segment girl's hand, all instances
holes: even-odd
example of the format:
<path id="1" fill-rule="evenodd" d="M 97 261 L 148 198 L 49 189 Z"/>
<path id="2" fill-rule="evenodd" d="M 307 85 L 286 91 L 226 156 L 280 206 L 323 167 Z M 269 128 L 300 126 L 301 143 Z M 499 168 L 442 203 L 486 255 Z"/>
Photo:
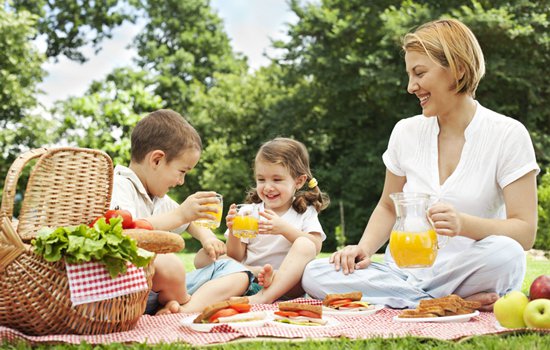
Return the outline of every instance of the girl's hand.
<path id="1" fill-rule="evenodd" d="M 260 219 L 258 227 L 259 234 L 282 234 L 284 231 L 286 226 L 286 222 L 282 219 L 273 211 L 269 209 L 264 209 L 264 211 L 260 212 L 260 216 L 264 219 Z"/>
<path id="2" fill-rule="evenodd" d="M 229 210 L 226 216 L 226 225 L 230 232 L 231 233 L 232 232 L 233 220 L 237 213 L 236 208 L 236 204 L 234 203 L 230 205 Z"/>
<path id="3" fill-rule="evenodd" d="M 428 216 L 433 223 L 434 228 L 437 234 L 453 237 L 459 235 L 462 229 L 462 220 L 459 212 L 451 205 L 447 203 L 438 202 L 428 209 Z"/>
<path id="4" fill-rule="evenodd" d="M 345 247 L 341 250 L 333 253 L 329 259 L 329 263 L 333 263 L 335 266 L 335 270 L 338 271 L 342 268 L 342 272 L 346 275 L 353 272 L 357 269 L 363 269 L 370 265 L 371 261 L 370 256 L 367 255 L 360 246 L 356 245 L 350 245 Z"/>

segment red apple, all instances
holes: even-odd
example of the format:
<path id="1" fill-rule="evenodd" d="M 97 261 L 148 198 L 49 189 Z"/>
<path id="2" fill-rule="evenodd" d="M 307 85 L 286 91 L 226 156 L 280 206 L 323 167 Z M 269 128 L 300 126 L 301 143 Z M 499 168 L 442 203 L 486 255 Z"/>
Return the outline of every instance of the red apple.
<path id="1" fill-rule="evenodd" d="M 550 275 L 541 275 L 536 278 L 532 283 L 530 287 L 530 291 L 529 294 L 530 300 L 541 299 L 541 298 L 550 299 Z"/>

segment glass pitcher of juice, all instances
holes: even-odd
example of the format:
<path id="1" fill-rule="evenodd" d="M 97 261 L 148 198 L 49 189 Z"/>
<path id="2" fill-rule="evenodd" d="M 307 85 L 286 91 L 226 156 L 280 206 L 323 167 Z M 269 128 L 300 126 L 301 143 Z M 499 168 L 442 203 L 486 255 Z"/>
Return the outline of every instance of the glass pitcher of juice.
<path id="1" fill-rule="evenodd" d="M 402 192 L 390 194 L 390 198 L 393 200 L 396 212 L 396 221 L 391 231 L 389 246 L 390 252 L 397 266 L 404 268 L 423 268 L 432 266 L 437 256 L 438 242 L 437 235 L 427 216 L 427 211 L 430 205 L 435 201 L 433 197 L 427 194 L 419 193 L 407 193 Z"/>

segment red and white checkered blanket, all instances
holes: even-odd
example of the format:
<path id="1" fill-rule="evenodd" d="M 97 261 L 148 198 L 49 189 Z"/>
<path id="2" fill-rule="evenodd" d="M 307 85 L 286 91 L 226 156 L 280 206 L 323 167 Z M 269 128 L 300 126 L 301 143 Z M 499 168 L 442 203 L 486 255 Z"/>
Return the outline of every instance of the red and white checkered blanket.
<path id="1" fill-rule="evenodd" d="M 338 325 L 331 327 L 298 327 L 294 328 L 276 325 L 271 323 L 259 328 L 241 328 L 237 329 L 224 325 L 213 328 L 210 333 L 202 333 L 194 331 L 181 325 L 181 320 L 190 316 L 190 314 L 175 314 L 160 316 L 142 316 L 134 329 L 130 331 L 110 334 L 89 336 L 67 335 L 28 336 L 12 329 L 0 326 L 0 339 L 12 341 L 19 339 L 23 339 L 33 344 L 45 342 L 57 342 L 77 344 L 84 341 L 90 344 L 121 343 L 146 343 L 151 344 L 180 342 L 195 345 L 203 345 L 217 343 L 224 343 L 240 338 L 274 337 L 279 338 L 306 338 L 315 339 L 344 337 L 352 339 L 363 339 L 379 337 L 384 338 L 391 338 L 409 336 L 450 340 L 455 340 L 470 336 L 504 333 L 510 332 L 498 327 L 493 313 L 485 312 L 467 322 L 461 323 L 404 323 L 393 321 L 393 317 L 398 314 L 400 310 L 384 309 L 375 314 L 366 316 L 331 316 L 339 321 Z M 275 304 L 262 304 L 253 306 L 254 311 L 265 310 L 278 310 Z M 319 303 L 319 301 L 308 299 L 298 299 L 294 301 L 309 303 Z M 550 333 L 550 329 L 540 331 Z"/>
<path id="2" fill-rule="evenodd" d="M 143 268 L 138 268 L 134 265 L 128 262 L 127 265 L 127 272 L 113 279 L 103 264 L 96 262 L 87 262 L 79 264 L 66 264 L 68 283 L 69 281 L 70 297 L 73 305 L 77 305 L 109 299 L 128 294 L 148 289 L 147 281 L 144 273 Z"/>

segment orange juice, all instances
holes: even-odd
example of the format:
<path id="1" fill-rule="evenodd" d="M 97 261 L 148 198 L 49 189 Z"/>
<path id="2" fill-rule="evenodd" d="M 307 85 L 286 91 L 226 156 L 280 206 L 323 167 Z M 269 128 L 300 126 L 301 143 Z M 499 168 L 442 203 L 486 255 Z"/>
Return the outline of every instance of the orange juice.
<path id="1" fill-rule="evenodd" d="M 234 217 L 232 230 L 235 237 L 242 238 L 256 238 L 258 231 L 258 219 L 253 216 L 242 215 L 238 215 Z"/>
<path id="2" fill-rule="evenodd" d="M 205 206 L 216 206 L 218 210 L 217 212 L 207 211 L 206 213 L 214 216 L 215 218 L 214 220 L 208 219 L 199 219 L 194 221 L 194 223 L 200 226 L 210 229 L 214 229 L 219 227 L 221 222 L 222 215 L 223 209 L 223 197 L 220 195 L 215 195 L 219 202 L 216 204 L 210 203 L 202 204 Z"/>
<path id="3" fill-rule="evenodd" d="M 437 233 L 432 229 L 419 232 L 392 231 L 391 233 L 389 246 L 391 254 L 397 266 L 405 268 L 418 267 L 430 267 L 434 262 L 437 255 Z"/>

